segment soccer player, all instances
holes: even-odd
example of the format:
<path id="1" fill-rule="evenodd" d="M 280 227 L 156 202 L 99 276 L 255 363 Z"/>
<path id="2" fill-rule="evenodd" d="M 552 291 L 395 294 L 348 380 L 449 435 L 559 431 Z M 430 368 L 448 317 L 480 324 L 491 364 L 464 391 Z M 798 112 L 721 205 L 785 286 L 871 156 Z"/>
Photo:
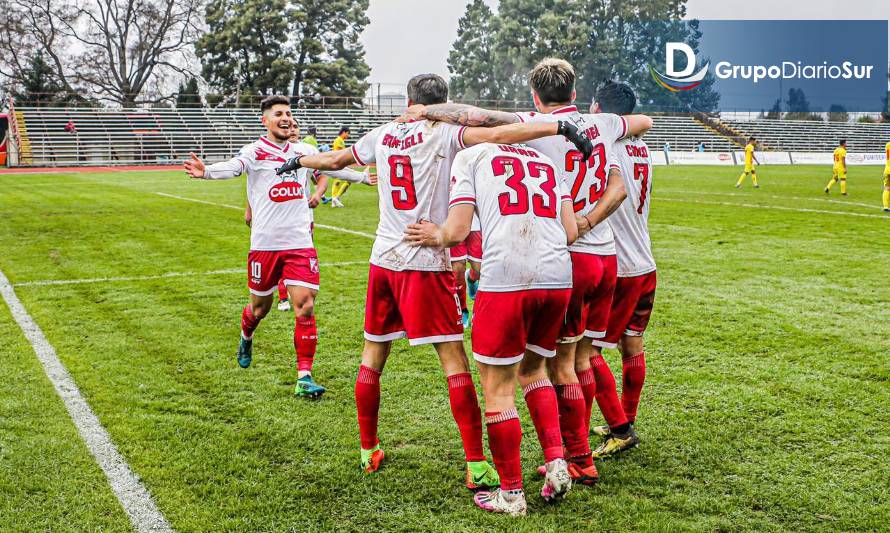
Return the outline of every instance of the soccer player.
<path id="1" fill-rule="evenodd" d="M 886 161 L 883 176 L 883 191 L 882 195 L 883 211 L 886 212 L 890 212 L 890 142 L 888 142 L 885 147 L 885 151 Z"/>
<path id="2" fill-rule="evenodd" d="M 422 248 L 410 246 L 404 239 L 404 230 L 410 224 L 425 220 L 441 225 L 447 217 L 451 164 L 457 152 L 466 147 L 486 142 L 515 143 L 558 134 L 571 138 L 586 156 L 592 148 L 590 141 L 570 123 L 561 121 L 547 124 L 513 124 L 494 128 L 460 127 L 438 122 L 421 120 L 409 122 L 392 122 L 376 128 L 361 138 L 352 148 L 293 159 L 282 170 L 306 166 L 324 171 L 341 168 L 354 163 L 365 164 L 376 161 L 378 178 L 380 219 L 372 252 L 366 303 L 364 334 L 365 342 L 355 390 L 361 441 L 361 461 L 364 472 L 377 472 L 384 455 L 377 433 L 381 375 L 393 340 L 406 337 L 411 345 L 433 344 L 447 378 L 452 412 L 461 434 L 467 463 L 467 486 L 472 489 L 497 486 L 497 474 L 483 456 L 481 438 L 481 415 L 464 348 L 461 314 L 456 298 L 448 251 L 442 247 Z M 406 90 L 410 104 L 435 104 L 447 101 L 448 87 L 443 78 L 433 74 L 422 74 L 411 79 Z"/>
<path id="3" fill-rule="evenodd" d="M 470 232 L 474 211 L 480 219 L 486 263 L 476 301 L 471 348 L 479 370 L 485 401 L 485 415 L 490 448 L 500 479 L 500 488 L 475 494 L 474 501 L 482 510 L 523 516 L 526 512 L 520 453 L 522 432 L 515 404 L 516 381 L 521 385 L 545 458 L 545 482 L 540 495 L 548 502 L 565 496 L 572 484 L 560 437 L 560 416 L 555 392 L 547 375 L 545 361 L 556 354 L 556 341 L 570 298 L 572 282 L 571 260 L 567 247 L 578 235 L 572 204 L 552 160 L 525 145 L 482 144 L 459 153 L 451 169 L 456 182 L 451 192 L 449 216 L 441 228 L 427 220 L 407 226 L 406 239 L 415 244 L 435 247 L 450 246 L 464 241 Z"/>
<path id="4" fill-rule="evenodd" d="M 841 194 L 845 196 L 847 195 L 846 188 L 847 171 L 846 160 L 846 140 L 842 139 L 839 143 L 839 145 L 834 151 L 833 156 L 834 162 L 832 178 L 824 189 L 824 194 L 829 194 L 834 184 L 840 181 Z"/>
<path id="5" fill-rule="evenodd" d="M 748 140 L 745 150 L 745 166 L 744 170 L 736 184 L 736 188 L 740 188 L 746 176 L 751 175 L 751 177 L 754 188 L 759 188 L 756 171 L 754 167 L 754 163 L 760 164 L 756 157 L 755 153 L 756 141 L 755 137 L 751 136 Z"/>
<path id="6" fill-rule="evenodd" d="M 330 202 L 333 207 L 345 207 L 340 199 L 340 198 L 346 191 L 349 188 L 350 182 L 334 179 L 332 186 L 332 193 Z M 337 136 L 332 143 L 332 151 L 344 150 L 346 147 L 346 141 L 349 137 L 351 133 L 350 127 L 342 126 Z"/>
<path id="7" fill-rule="evenodd" d="M 619 348 L 622 358 L 622 391 L 620 405 L 628 424 L 633 428 L 646 372 L 643 333 L 647 327 L 654 302 L 656 283 L 656 266 L 652 252 L 648 228 L 649 207 L 652 185 L 652 164 L 647 145 L 640 138 L 627 138 L 617 142 L 613 153 L 615 162 L 619 165 L 628 196 L 607 220 L 615 238 L 618 276 L 605 337 L 591 341 L 596 348 Z M 597 92 L 597 101 L 602 111 L 624 116 L 633 113 L 637 100 L 633 91 L 627 84 L 619 84 L 612 91 Z M 603 412 L 617 412 L 619 408 L 615 381 L 598 349 L 595 363 L 601 367 L 596 380 L 597 392 L 608 406 Z M 605 458 L 637 445 L 639 441 L 634 431 L 629 440 L 613 437 L 607 425 L 594 428 L 594 433 L 604 437 L 604 441 L 593 453 L 595 458 Z"/>
<path id="8" fill-rule="evenodd" d="M 579 239 L 569 248 L 573 266 L 572 295 L 557 349 L 557 356 L 548 362 L 548 371 L 558 391 L 562 436 L 570 457 L 570 471 L 575 481 L 587 485 L 595 483 L 598 478 L 589 447 L 588 430 L 593 400 L 604 406 L 597 392 L 598 378 L 591 366 L 594 355 L 590 340 L 605 335 L 617 273 L 614 242 L 610 227 L 603 222 L 625 199 L 624 185 L 617 166 L 608 161 L 614 142 L 628 135 L 640 135 L 651 127 L 652 120 L 644 115 L 582 114 L 572 103 L 576 97 L 574 68 L 564 60 L 549 58 L 541 61 L 531 72 L 529 81 L 538 113 L 507 114 L 454 104 L 410 109 L 408 115 L 467 124 L 497 124 L 519 120 L 529 123 L 549 123 L 568 119 L 594 141 L 594 157 L 585 161 L 573 146 L 556 137 L 528 141 L 529 145 L 559 163 L 557 170 L 565 188 L 572 197 L 579 228 Z M 621 431 L 632 431 L 621 413 L 614 421 Z M 600 91 L 609 92 L 615 84 L 607 84 Z M 597 114 L 599 109 L 595 104 L 592 111 Z"/>
<path id="9" fill-rule="evenodd" d="M 317 128 L 314 126 L 309 126 L 307 129 L 307 135 L 303 138 L 302 142 L 306 144 L 310 145 L 318 149 L 317 132 Z"/>
<path id="10" fill-rule="evenodd" d="M 252 343 L 254 331 L 271 308 L 278 283 L 283 278 L 296 316 L 293 341 L 297 356 L 298 376 L 295 393 L 299 397 L 318 398 L 326 389 L 314 382 L 311 372 L 317 345 L 317 328 L 314 313 L 314 300 L 319 288 L 319 267 L 317 254 L 312 241 L 312 221 L 310 209 L 318 204 L 320 194 L 309 198 L 309 171 L 291 172 L 277 176 L 275 169 L 295 154 L 314 154 L 316 149 L 301 143 L 294 145 L 289 142 L 291 126 L 294 122 L 288 98 L 283 96 L 269 96 L 261 102 L 262 122 L 268 132 L 256 141 L 243 147 L 235 158 L 208 166 L 194 154 L 184 164 L 187 175 L 197 179 L 231 179 L 246 172 L 248 201 L 252 209 L 251 244 L 248 260 L 248 286 L 251 298 L 242 311 L 240 340 L 237 355 L 239 366 L 247 369 L 252 361 Z M 353 174 L 336 174 L 339 178 L 354 179 Z"/>

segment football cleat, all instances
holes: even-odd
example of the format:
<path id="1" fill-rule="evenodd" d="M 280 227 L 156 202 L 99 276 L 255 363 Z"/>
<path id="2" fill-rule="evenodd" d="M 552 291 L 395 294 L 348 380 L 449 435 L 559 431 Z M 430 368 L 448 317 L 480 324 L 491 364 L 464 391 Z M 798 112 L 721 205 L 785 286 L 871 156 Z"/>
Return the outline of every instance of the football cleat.
<path id="1" fill-rule="evenodd" d="M 326 392 L 326 388 L 315 383 L 311 375 L 307 375 L 298 379 L 295 388 L 295 395 L 298 397 L 310 399 L 318 399 Z"/>
<path id="2" fill-rule="evenodd" d="M 467 269 L 465 275 L 467 291 L 468 296 L 473 300 L 475 300 L 478 290 L 479 280 L 471 280 L 470 275 L 471 269 Z"/>
<path id="3" fill-rule="evenodd" d="M 505 491 L 498 488 L 491 491 L 481 491 L 476 493 L 474 497 L 474 501 L 477 506 L 482 509 L 489 512 L 508 514 L 512 516 L 525 516 L 527 512 L 527 506 L 523 490 L 522 489 Z"/>
<path id="4" fill-rule="evenodd" d="M 824 191 L 825 194 L 829 194 L 829 189 L 827 188 L 825 188 Z"/>
<path id="5" fill-rule="evenodd" d="M 754 185 L 754 189 L 755 188 L 759 189 L 760 188 L 759 183 L 758 185 Z"/>
<path id="6" fill-rule="evenodd" d="M 471 326 L 471 321 L 470 314 L 469 310 L 464 309 L 462 312 L 462 319 L 461 317 L 462 323 L 464 328 L 470 328 Z"/>
<path id="7" fill-rule="evenodd" d="M 619 437 L 613 434 L 608 435 L 600 446 L 598 446 L 592 453 L 593 459 L 603 459 L 612 457 L 627 450 L 631 449 L 639 445 L 640 441 L 632 426 L 624 437 Z"/>
<path id="8" fill-rule="evenodd" d="M 322 204 L 328 204 L 331 200 L 331 199 L 324 195 L 323 195 L 321 199 Z"/>
<path id="9" fill-rule="evenodd" d="M 382 462 L 385 458 L 385 454 L 379 443 L 373 449 L 369 450 L 361 449 L 361 467 L 364 473 L 374 473 L 378 471 Z"/>
<path id="10" fill-rule="evenodd" d="M 242 336 L 240 339 L 237 355 L 237 360 L 240 367 L 246 369 L 251 365 L 252 359 L 252 339 L 246 339 Z"/>
<path id="11" fill-rule="evenodd" d="M 608 425 L 601 425 L 599 426 L 595 426 L 590 429 L 590 434 L 600 437 L 605 438 L 610 434 L 610 429 Z"/>
<path id="12" fill-rule="evenodd" d="M 291 307 L 289 300 L 286 298 L 279 301 L 277 308 L 280 311 L 288 311 L 292 308 Z"/>
<path id="13" fill-rule="evenodd" d="M 338 197 L 332 197 L 331 202 L 331 206 L 335 208 L 340 208 L 344 207 L 344 205 L 340 200 Z"/>
<path id="14" fill-rule="evenodd" d="M 555 459 L 544 465 L 545 469 L 545 481 L 541 491 L 541 495 L 544 500 L 548 502 L 552 502 L 565 496 L 571 488 L 572 480 L 567 463 L 564 459 Z"/>
<path id="15" fill-rule="evenodd" d="M 841 194 L 843 195 L 841 196 L 845 196 L 849 195 L 845 192 Z"/>
<path id="16" fill-rule="evenodd" d="M 466 473 L 466 486 L 469 490 L 474 491 L 498 488 L 500 484 L 499 476 L 495 468 L 486 460 L 475 462 L 468 462 Z"/>
<path id="17" fill-rule="evenodd" d="M 883 211 L 886 212 L 890 212 L 890 208 L 883 208 Z"/>
<path id="18" fill-rule="evenodd" d="M 736 184 L 735 187 L 735 188 L 739 189 L 741 186 L 740 184 Z"/>

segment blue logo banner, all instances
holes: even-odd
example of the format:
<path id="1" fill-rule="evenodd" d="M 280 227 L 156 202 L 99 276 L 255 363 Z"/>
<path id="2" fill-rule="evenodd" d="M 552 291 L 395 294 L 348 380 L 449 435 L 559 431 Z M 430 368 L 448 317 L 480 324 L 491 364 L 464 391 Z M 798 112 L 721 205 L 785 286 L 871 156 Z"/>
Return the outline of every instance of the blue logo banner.
<path id="1" fill-rule="evenodd" d="M 664 38 L 660 57 L 653 57 L 649 66 L 652 82 L 663 90 L 674 94 L 686 101 L 708 102 L 703 111 L 740 111 L 825 112 L 829 111 L 878 112 L 887 110 L 888 80 L 888 20 L 861 21 L 769 20 L 727 21 L 701 20 L 674 24 L 676 40 Z"/>

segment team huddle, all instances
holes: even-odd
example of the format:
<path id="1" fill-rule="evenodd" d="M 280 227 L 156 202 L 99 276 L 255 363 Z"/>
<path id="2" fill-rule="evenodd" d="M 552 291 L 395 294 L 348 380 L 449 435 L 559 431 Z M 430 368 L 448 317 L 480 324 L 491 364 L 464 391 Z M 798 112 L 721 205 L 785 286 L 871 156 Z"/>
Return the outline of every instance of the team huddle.
<path id="1" fill-rule="evenodd" d="M 318 340 L 313 303 L 319 287 L 319 263 L 312 239 L 312 214 L 321 194 L 310 194 L 310 178 L 317 173 L 346 181 L 373 184 L 367 176 L 347 169 L 351 165 L 376 165 L 380 219 L 371 253 L 364 322 L 364 344 L 355 389 L 363 471 L 375 473 L 386 457 L 378 433 L 381 379 L 393 340 L 407 338 L 411 346 L 432 344 L 439 357 L 466 460 L 466 487 L 474 492 L 474 503 L 483 510 L 518 515 L 527 513 L 520 456 L 521 430 L 514 389 L 519 382 L 543 453 L 541 497 L 547 502 L 564 498 L 573 484 L 593 485 L 599 478 L 594 462 L 628 450 L 640 443 L 634 427 L 646 370 L 643 337 L 654 303 L 656 277 L 647 224 L 653 165 L 642 137 L 653 125 L 649 117 L 633 114 L 637 98 L 628 85 L 608 82 L 599 87 L 589 114 L 575 107 L 575 71 L 567 61 L 545 58 L 528 75 L 537 112 L 507 113 L 448 103 L 448 85 L 439 75 L 416 75 L 408 84 L 409 109 L 403 116 L 362 136 L 351 149 L 320 153 L 307 145 L 288 141 L 296 122 L 285 97 L 268 97 L 261 106 L 266 134 L 230 161 L 205 166 L 195 155 L 185 165 L 188 176 L 204 179 L 231 178 L 246 172 L 252 220 L 248 273 L 249 302 L 242 312 L 238 364 L 250 366 L 254 331 L 272 306 L 276 285 L 282 280 L 296 315 L 294 343 L 302 379 L 309 378 Z M 477 365 L 486 411 L 481 411 L 464 344 L 464 327 L 472 323 L 472 356 Z M 618 348 L 623 357 L 621 396 L 601 349 Z M 590 428 L 594 402 L 607 424 Z M 484 419 L 493 467 L 486 458 L 481 437 Z M 466 302 L 467 292 L 475 301 L 471 320 Z M 590 434 L 601 436 L 601 442 L 591 450 Z"/>

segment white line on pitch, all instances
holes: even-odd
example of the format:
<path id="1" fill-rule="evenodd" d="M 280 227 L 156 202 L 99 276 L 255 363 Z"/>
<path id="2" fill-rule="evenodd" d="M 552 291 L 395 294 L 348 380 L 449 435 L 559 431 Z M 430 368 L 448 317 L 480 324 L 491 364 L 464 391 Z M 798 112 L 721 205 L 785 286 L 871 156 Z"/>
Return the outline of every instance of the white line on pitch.
<path id="1" fill-rule="evenodd" d="M 135 281 L 141 281 L 181 277 L 241 274 L 247 271 L 243 268 L 236 269 L 224 269 L 201 272 L 170 272 L 156 275 L 113 277 L 88 278 L 57 280 L 37 280 L 12 284 L 15 287 L 43 286 L 56 285 L 83 284 L 112 282 Z M 369 264 L 367 260 L 363 261 L 351 261 L 320 263 L 320 267 L 328 267 L 358 265 L 365 265 Z"/>
<path id="2" fill-rule="evenodd" d="M 0 291 L 14 318 L 27 338 L 86 445 L 105 474 L 113 491 L 129 518 L 134 528 L 140 532 L 169 532 L 173 531 L 140 479 L 131 469 L 114 444 L 110 436 L 81 394 L 76 384 L 40 328 L 26 310 L 5 275 L 0 270 Z"/>
<path id="3" fill-rule="evenodd" d="M 654 197 L 652 201 L 662 201 L 699 204 L 708 205 L 715 205 L 752 208 L 770 209 L 808 213 L 814 213 L 836 215 L 854 216 L 858 217 L 873 218 L 888 220 L 890 217 L 881 215 L 841 211 L 812 209 L 806 208 L 796 208 L 783 206 L 752 204 L 733 202 L 726 202 L 698 200 L 675 198 L 666 198 L 662 196 Z"/>
<path id="4" fill-rule="evenodd" d="M 865 207 L 871 209 L 882 209 L 882 207 L 875 204 L 871 204 L 826 198 L 806 197 L 779 195 L 770 195 L 766 194 L 762 195 L 756 193 L 728 192 L 702 191 L 671 190 L 665 192 L 695 195 L 712 195 L 751 198 L 763 197 L 775 199 L 800 200 L 803 201 L 817 201 L 849 206 L 856 206 Z"/>
<path id="5" fill-rule="evenodd" d="M 234 209 L 242 211 L 246 208 L 237 206 L 236 206 L 180 196 L 161 192 L 156 192 L 155 194 L 165 197 L 186 201 L 219 207 Z M 336 226 L 316 223 L 315 227 L 321 228 L 364 237 L 372 239 L 376 239 L 375 235 L 368 233 Z"/>

